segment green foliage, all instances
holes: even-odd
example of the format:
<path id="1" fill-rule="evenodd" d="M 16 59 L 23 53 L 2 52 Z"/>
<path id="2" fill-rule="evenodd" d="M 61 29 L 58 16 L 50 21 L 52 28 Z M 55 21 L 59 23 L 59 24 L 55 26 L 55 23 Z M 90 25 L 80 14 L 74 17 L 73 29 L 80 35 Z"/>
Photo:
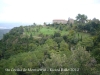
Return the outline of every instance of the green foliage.
<path id="1" fill-rule="evenodd" d="M 58 48 L 58 44 L 54 41 L 52 39 L 48 39 L 45 43 L 46 44 L 49 46 L 50 50 L 54 49 L 55 50 L 59 49 Z"/>
<path id="2" fill-rule="evenodd" d="M 93 73 L 91 69 L 91 66 L 89 66 L 92 62 L 91 63 L 92 58 L 91 58 L 89 53 L 87 51 L 86 52 L 84 48 L 80 47 L 76 50 L 72 51 L 73 53 L 71 57 L 72 60 L 75 60 L 71 62 L 75 63 L 74 62 L 76 63 L 72 66 L 76 67 L 75 66 L 79 68 L 79 70 L 78 74 L 81 75 L 85 75 L 86 74 L 91 75 Z M 95 65 L 95 64 L 94 63 L 94 65 Z"/>
<path id="3" fill-rule="evenodd" d="M 100 34 L 98 33 L 100 33 L 99 31 L 95 37 L 94 37 L 93 41 L 94 45 L 91 49 L 92 53 L 91 51 L 92 55 L 93 56 L 94 56 L 99 64 L 100 64 Z"/>
<path id="4" fill-rule="evenodd" d="M 43 59 L 44 55 L 43 52 L 39 51 L 39 53 L 37 49 L 37 51 L 33 52 L 22 53 L 15 56 L 11 57 L 7 60 L 1 60 L 0 63 L 1 63 L 3 64 L 0 65 L 1 73 L 0 71 L 1 75 L 4 75 L 8 74 L 11 75 L 9 74 L 17 75 L 17 74 L 20 75 L 21 74 L 25 74 L 23 73 L 27 74 L 31 74 L 34 73 L 35 74 L 39 74 L 37 72 L 35 73 L 32 71 L 26 71 L 22 73 L 20 71 L 19 74 L 18 73 L 18 71 L 12 71 L 14 72 L 10 71 L 11 72 L 5 71 L 5 68 L 7 68 L 11 70 L 12 69 L 19 69 L 17 68 L 22 69 L 27 68 L 25 69 L 32 68 L 37 68 L 41 67 L 41 63 Z M 4 63 L 1 62 L 6 62 Z M 2 66 L 4 67 L 1 67 Z M 3 74 L 2 73 L 3 71 Z"/>
<path id="5" fill-rule="evenodd" d="M 81 46 L 82 46 L 86 48 L 88 47 L 92 47 L 93 45 L 93 39 L 91 38 L 85 38 L 87 39 L 83 39 L 81 43 L 80 41 Z"/>
<path id="6" fill-rule="evenodd" d="M 60 37 L 61 36 L 60 32 L 55 32 L 54 35 L 54 37 Z"/>
<path id="7" fill-rule="evenodd" d="M 87 17 L 84 15 L 79 15 L 78 14 L 77 19 L 78 22 L 74 24 L 47 24 L 44 26 L 39 25 L 37 26 L 34 22 L 34 25 L 26 26 L 22 26 L 13 28 L 10 32 L 4 35 L 3 39 L 0 40 L 0 75 L 98 75 L 100 70 L 99 71 L 100 63 L 100 28 L 100 24 L 99 20 L 95 19 L 89 22 L 86 22 Z M 53 71 L 55 72 L 47 71 L 46 72 L 42 71 L 37 72 L 31 71 L 18 71 L 8 72 L 4 70 L 7 68 L 22 68 L 20 69 L 27 68 L 45 68 L 50 70 L 50 68 L 54 69 L 65 68 L 69 68 L 70 70 L 74 70 L 70 68 L 77 68 L 78 71 L 61 71 Z"/>
<path id="8" fill-rule="evenodd" d="M 62 43 L 60 42 L 64 39 L 61 37 L 55 37 L 54 40 L 55 42 L 60 43 Z"/>
<path id="9" fill-rule="evenodd" d="M 76 16 L 76 20 L 80 23 L 85 23 L 86 19 L 87 21 L 87 16 L 83 14 L 81 14 L 83 15 L 79 14 Z"/>
<path id="10" fill-rule="evenodd" d="M 47 60 L 42 63 L 44 63 L 44 67 L 48 69 L 49 70 L 51 70 L 48 72 L 43 72 L 44 75 L 47 74 L 60 75 L 60 71 L 49 72 L 52 70 L 53 69 L 58 69 L 63 67 L 64 65 L 63 64 L 65 63 L 66 55 L 60 56 L 62 55 L 58 54 L 51 53 L 51 59 L 47 59 Z"/>
<path id="11" fill-rule="evenodd" d="M 69 48 L 67 43 L 63 40 L 60 44 L 60 51 L 70 50 L 67 48 Z"/>

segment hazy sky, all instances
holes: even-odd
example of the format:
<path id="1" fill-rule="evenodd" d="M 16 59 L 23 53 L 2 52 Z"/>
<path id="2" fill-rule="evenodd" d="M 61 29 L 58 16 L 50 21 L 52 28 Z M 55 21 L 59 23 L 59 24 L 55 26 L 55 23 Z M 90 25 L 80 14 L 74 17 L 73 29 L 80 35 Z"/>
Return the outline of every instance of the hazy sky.
<path id="1" fill-rule="evenodd" d="M 48 22 L 52 22 L 53 19 L 66 19 L 67 21 L 68 17 L 75 19 L 75 18 L 78 13 L 87 15 L 89 19 L 93 19 L 94 17 L 98 19 L 100 19 L 100 0 L 0 0 L 0 22 L 15 22 L 30 23 L 34 23 L 32 22 L 39 23 Z"/>

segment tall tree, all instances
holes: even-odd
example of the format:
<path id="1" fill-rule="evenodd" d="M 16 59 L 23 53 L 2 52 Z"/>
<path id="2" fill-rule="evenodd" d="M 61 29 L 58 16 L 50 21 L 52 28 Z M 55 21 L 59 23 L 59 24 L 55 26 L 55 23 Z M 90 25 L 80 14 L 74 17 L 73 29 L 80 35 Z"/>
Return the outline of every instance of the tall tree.
<path id="1" fill-rule="evenodd" d="M 80 23 L 85 23 L 87 19 L 87 16 L 83 14 L 81 14 L 83 15 L 79 14 L 76 16 L 76 20 Z"/>
<path id="2" fill-rule="evenodd" d="M 89 52 L 84 49 L 86 48 L 81 47 L 77 47 L 79 48 L 73 51 L 72 52 L 71 58 L 69 59 L 73 60 L 70 62 L 74 64 L 68 66 L 72 66 L 76 68 L 78 67 L 79 68 L 78 75 L 92 75 L 93 73 L 95 74 L 96 74 L 96 72 L 94 73 L 94 72 L 95 68 L 96 67 L 94 67 L 96 64 L 96 60 L 93 58 L 91 56 Z M 93 71 L 91 68 L 94 68 L 94 69 Z"/>

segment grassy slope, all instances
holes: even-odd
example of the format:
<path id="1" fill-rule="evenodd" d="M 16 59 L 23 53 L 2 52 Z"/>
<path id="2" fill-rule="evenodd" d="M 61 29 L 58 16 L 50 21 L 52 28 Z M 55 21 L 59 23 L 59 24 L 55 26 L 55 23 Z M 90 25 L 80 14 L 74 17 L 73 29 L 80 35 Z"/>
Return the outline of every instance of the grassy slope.
<path id="1" fill-rule="evenodd" d="M 47 35 L 45 34 L 50 35 L 54 35 L 55 32 L 60 32 L 62 36 L 65 35 L 69 34 L 70 30 L 66 31 L 65 30 L 61 31 L 58 29 L 53 28 L 55 27 L 49 27 L 49 28 L 46 26 L 39 29 L 40 28 L 36 26 L 35 28 L 31 28 L 31 31 L 27 32 L 26 30 L 24 33 L 24 35 L 26 35 L 30 36 L 32 34 L 33 37 L 38 37 L 38 35 L 42 33 L 42 34 Z M 79 34 L 79 38 L 81 38 L 81 35 L 83 39 L 86 39 L 91 37 L 90 34 L 81 32 L 77 32 L 74 30 L 76 35 L 74 36 L 77 38 L 78 38 L 78 34 Z M 38 32 L 36 31 L 38 28 Z M 34 29 L 35 31 L 36 32 L 33 31 Z"/>
<path id="2" fill-rule="evenodd" d="M 52 35 L 56 32 L 61 32 L 61 36 L 62 35 L 68 34 L 68 31 L 63 31 L 65 30 L 61 31 L 58 29 L 56 29 L 52 27 L 46 28 L 48 27 L 44 27 L 42 28 L 37 32 L 33 33 L 35 32 L 28 32 L 26 31 L 23 33 L 29 36 L 31 33 L 33 36 L 37 36 L 41 33 L 45 35 L 47 34 L 48 35 Z M 36 28 L 32 29 L 34 30 L 38 29 Z"/>
<path id="3" fill-rule="evenodd" d="M 83 39 L 87 39 L 87 38 L 91 37 L 91 35 L 87 33 L 79 32 L 77 32 L 75 36 L 77 38 L 78 38 L 78 34 L 79 34 L 79 38 L 81 38 L 81 35 Z"/>

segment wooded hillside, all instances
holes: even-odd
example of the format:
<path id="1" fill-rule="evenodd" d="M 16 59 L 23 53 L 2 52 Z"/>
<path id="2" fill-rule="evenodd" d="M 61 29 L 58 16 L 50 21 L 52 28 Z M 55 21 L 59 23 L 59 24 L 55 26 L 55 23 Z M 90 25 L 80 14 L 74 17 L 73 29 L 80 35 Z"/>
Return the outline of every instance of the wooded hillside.
<path id="1" fill-rule="evenodd" d="M 85 15 L 78 14 L 74 23 L 75 24 L 46 24 L 46 26 L 38 25 L 33 25 L 25 26 L 15 27 L 9 31 L 10 32 L 6 34 L 2 37 L 4 38 L 0 40 L 0 75 L 99 75 L 100 73 L 100 22 L 98 19 L 94 18 L 93 20 L 89 21 L 87 20 L 87 16 Z"/>

